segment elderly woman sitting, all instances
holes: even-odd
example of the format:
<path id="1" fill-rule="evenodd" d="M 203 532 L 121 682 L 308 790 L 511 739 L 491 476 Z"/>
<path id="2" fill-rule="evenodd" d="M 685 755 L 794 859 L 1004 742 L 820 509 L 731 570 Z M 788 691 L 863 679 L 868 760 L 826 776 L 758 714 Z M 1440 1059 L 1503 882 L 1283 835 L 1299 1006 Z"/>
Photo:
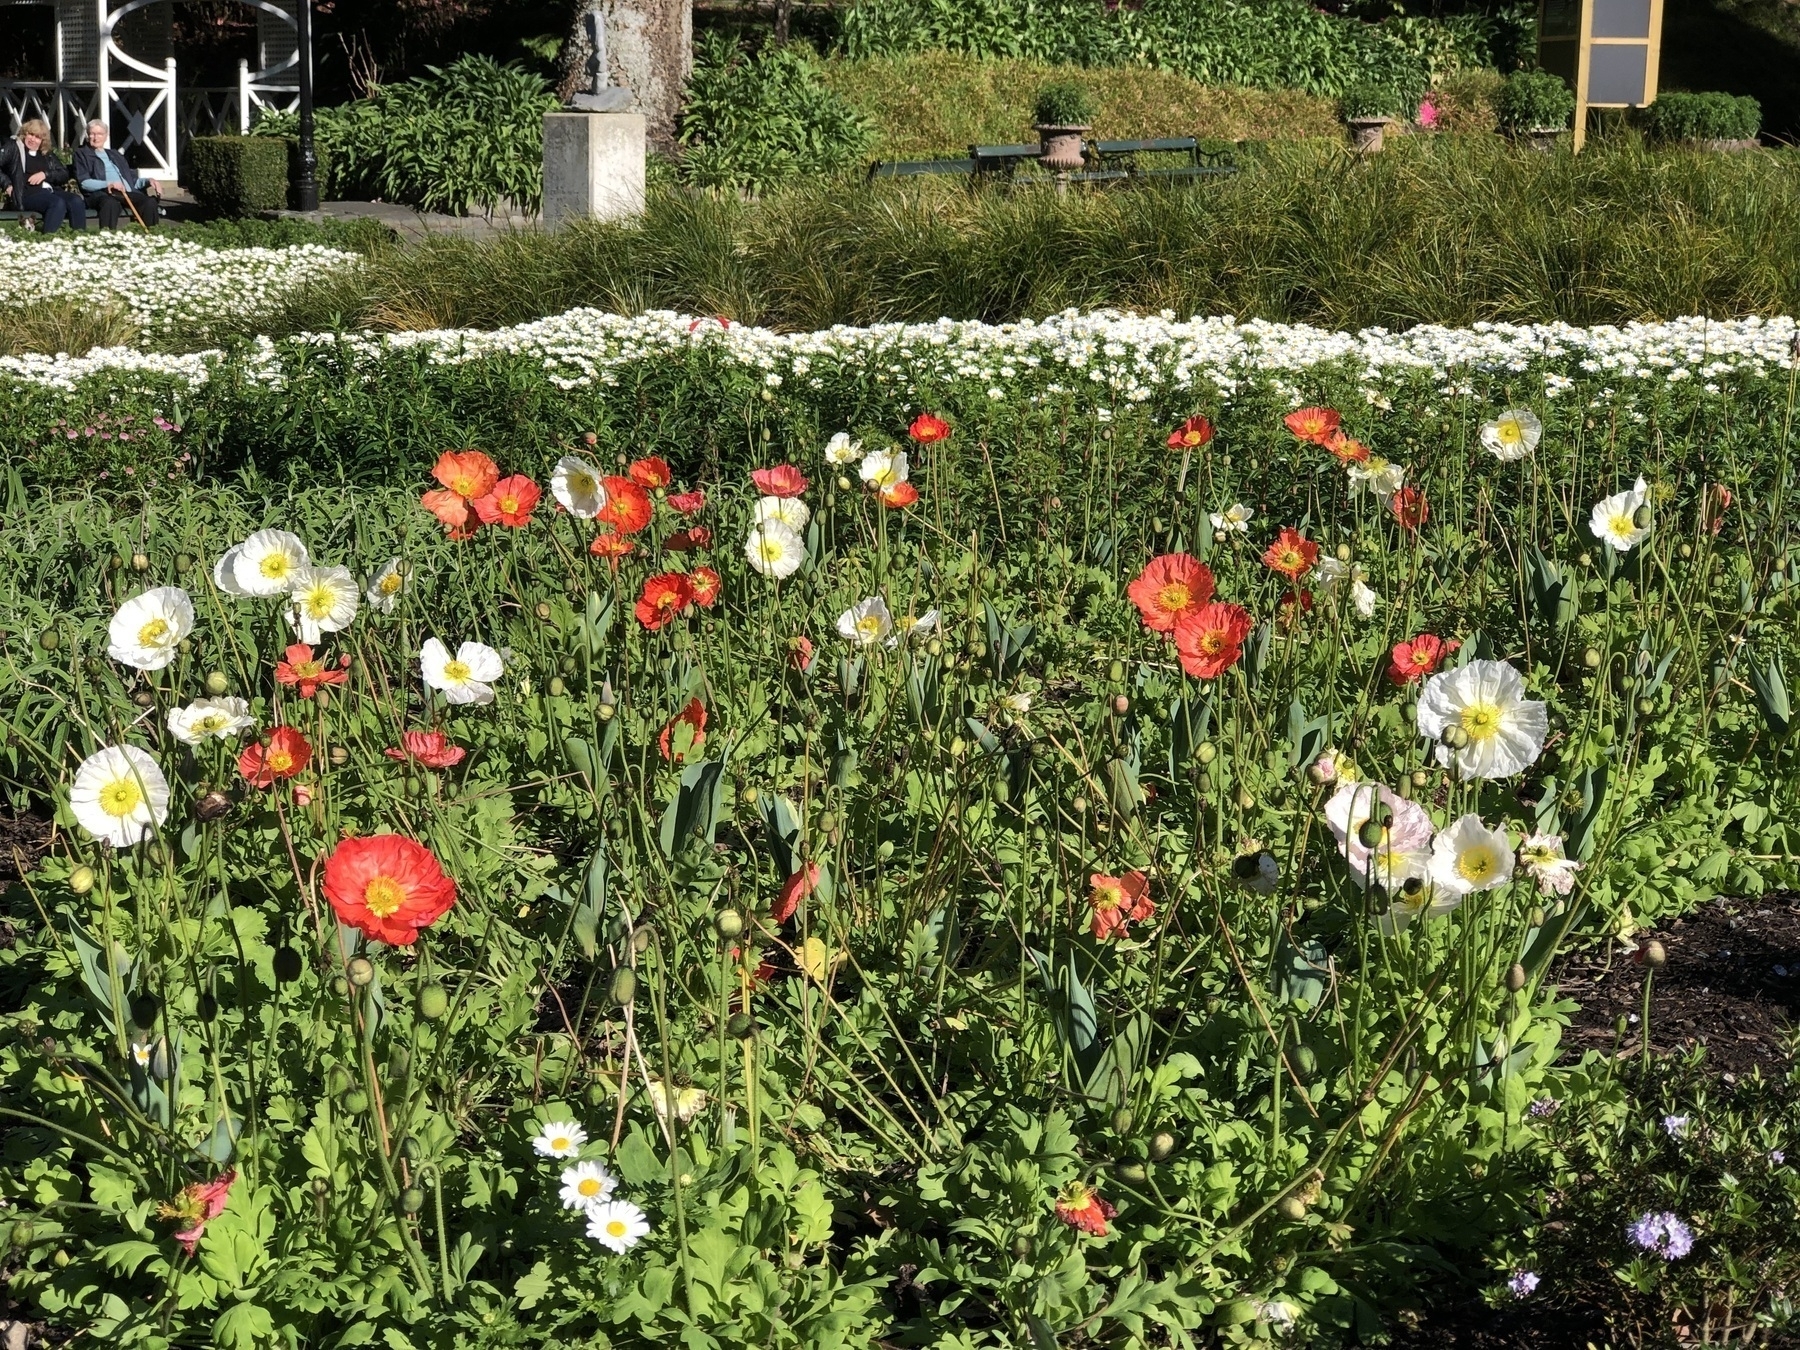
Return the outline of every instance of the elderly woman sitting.
<path id="1" fill-rule="evenodd" d="M 85 206 L 81 197 L 64 190 L 71 173 L 49 149 L 49 130 L 45 121 L 33 119 L 22 123 L 18 138 L 0 150 L 0 179 L 8 184 L 17 210 L 40 214 L 44 233 L 52 233 L 66 221 L 75 231 L 86 230 Z"/>
<path id="2" fill-rule="evenodd" d="M 157 181 L 140 176 L 119 151 L 107 147 L 109 131 L 105 121 L 93 120 L 87 124 L 87 145 L 76 149 L 73 157 L 74 173 L 87 196 L 86 202 L 97 210 L 101 229 L 115 229 L 128 208 L 147 226 L 155 226 L 159 217 L 157 201 L 161 194 Z"/>

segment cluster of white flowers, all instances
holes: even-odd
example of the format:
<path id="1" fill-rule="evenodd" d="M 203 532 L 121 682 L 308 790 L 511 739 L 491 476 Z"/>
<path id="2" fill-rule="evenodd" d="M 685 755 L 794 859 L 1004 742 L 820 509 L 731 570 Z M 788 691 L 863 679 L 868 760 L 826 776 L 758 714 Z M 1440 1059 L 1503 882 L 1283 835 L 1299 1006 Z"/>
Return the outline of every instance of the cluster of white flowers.
<path id="1" fill-rule="evenodd" d="M 0 307 L 13 308 L 34 301 L 65 301 L 80 305 L 123 308 L 145 331 L 158 336 L 205 329 L 222 320 L 241 322 L 269 313 L 298 290 L 359 264 L 358 254 L 321 246 L 211 249 L 166 235 L 113 231 L 89 235 L 35 239 L 0 237 Z"/>
<path id="2" fill-rule="evenodd" d="M 581 308 L 558 316 L 494 331 L 442 330 L 393 334 L 308 334 L 278 341 L 264 337 L 240 358 L 249 377 L 270 387 L 283 385 L 300 355 L 330 350 L 373 377 L 391 354 L 423 351 L 434 364 L 455 365 L 520 354 L 541 363 L 546 381 L 563 389 L 619 383 L 621 367 L 666 360 L 671 352 L 701 352 L 759 375 L 764 388 L 822 388 L 834 374 L 905 396 L 923 382 L 979 382 L 980 388 L 1047 399 L 1084 389 L 1105 403 L 1142 402 L 1166 393 L 1208 389 L 1227 397 L 1248 380 L 1297 378 L 1316 367 L 1342 363 L 1359 376 L 1368 402 L 1383 406 L 1400 383 L 1423 374 L 1447 394 L 1463 393 L 1475 371 L 1537 377 L 1547 398 L 1560 395 L 1581 375 L 1608 378 L 1610 398 L 1637 380 L 1689 381 L 1715 393 L 1726 375 L 1764 376 L 1793 368 L 1796 322 L 1789 318 L 1718 321 L 1698 317 L 1618 326 L 1476 324 L 1466 328 L 1424 325 L 1399 334 L 1378 327 L 1350 333 L 1224 316 L 1177 320 L 1169 310 L 1157 315 L 1067 311 L 1043 320 L 997 324 L 943 319 L 931 324 L 882 324 L 795 334 L 704 320 L 662 310 L 628 317 Z M 197 386 L 224 354 L 171 358 L 108 349 L 80 358 L 0 358 L 0 376 L 62 386 L 100 371 L 153 372 Z M 1499 423 L 1489 431 L 1491 447 L 1504 456 L 1532 436 L 1530 423 Z"/>
<path id="3" fill-rule="evenodd" d="M 553 1120 L 543 1123 L 531 1144 L 540 1156 L 556 1159 L 577 1159 L 561 1173 L 560 1197 L 564 1208 L 581 1213 L 588 1221 L 588 1236 L 615 1253 L 626 1252 L 650 1232 L 650 1225 L 642 1209 L 628 1200 L 614 1197 L 619 1182 L 601 1162 L 580 1157 L 589 1136 L 579 1123 L 567 1120 Z"/>

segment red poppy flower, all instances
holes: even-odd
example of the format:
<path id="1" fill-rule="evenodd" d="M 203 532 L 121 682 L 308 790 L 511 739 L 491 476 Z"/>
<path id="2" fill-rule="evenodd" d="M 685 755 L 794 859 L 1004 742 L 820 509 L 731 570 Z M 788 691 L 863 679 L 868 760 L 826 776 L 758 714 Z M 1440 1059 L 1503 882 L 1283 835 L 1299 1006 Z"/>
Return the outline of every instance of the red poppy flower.
<path id="1" fill-rule="evenodd" d="M 710 608 L 718 599 L 722 585 L 722 577 L 714 570 L 704 566 L 695 568 L 688 574 L 690 588 L 695 602 L 705 608 Z"/>
<path id="2" fill-rule="evenodd" d="M 1209 568 L 1187 553 L 1155 556 L 1128 586 L 1128 597 L 1140 611 L 1144 625 L 1153 632 L 1172 633 L 1181 615 L 1208 603 L 1215 593 L 1214 578 Z"/>
<path id="3" fill-rule="evenodd" d="M 685 725 L 693 731 L 687 753 L 691 754 L 698 751 L 705 741 L 705 729 L 707 722 L 707 710 L 698 698 L 693 698 L 680 712 L 665 725 L 659 736 L 659 747 L 664 760 L 673 760 L 679 757 L 673 745 L 672 738 L 677 728 Z"/>
<path id="4" fill-rule="evenodd" d="M 589 546 L 589 552 L 595 556 L 607 558 L 613 561 L 616 567 L 616 560 L 633 552 L 635 548 L 634 542 L 624 535 L 616 533 L 603 533 L 596 536 Z"/>
<path id="5" fill-rule="evenodd" d="M 1077 1181 L 1064 1188 L 1055 1202 L 1054 1209 L 1057 1217 L 1074 1228 L 1098 1237 L 1107 1236 L 1107 1221 L 1116 1216 L 1116 1210 L 1088 1183 Z"/>
<path id="6" fill-rule="evenodd" d="M 498 468 L 492 458 L 477 449 L 463 452 L 443 452 L 432 469 L 432 476 L 452 493 L 468 501 L 484 496 L 493 488 L 499 478 Z"/>
<path id="7" fill-rule="evenodd" d="M 1313 593 L 1309 590 L 1303 589 L 1285 592 L 1279 602 L 1277 618 L 1285 630 L 1292 629 L 1303 616 L 1312 612 L 1315 604 Z"/>
<path id="8" fill-rule="evenodd" d="M 919 492 L 909 481 L 902 481 L 888 486 L 880 490 L 879 497 L 883 506 L 889 509 L 900 509 L 916 503 L 919 499 Z"/>
<path id="9" fill-rule="evenodd" d="M 1286 427 L 1302 442 L 1323 445 L 1331 434 L 1337 430 L 1341 422 L 1340 414 L 1333 409 L 1321 407 L 1306 407 L 1286 415 L 1283 420 Z"/>
<path id="10" fill-rule="evenodd" d="M 1292 581 L 1297 581 L 1313 567 L 1319 554 L 1319 546 L 1314 542 L 1306 539 L 1291 527 L 1284 527 L 1276 540 L 1262 555 L 1262 559 L 1268 567 Z"/>
<path id="11" fill-rule="evenodd" d="M 782 464 L 773 467 L 752 470 L 750 475 L 756 487 L 763 495 L 781 498 L 799 497 L 809 486 L 808 480 L 798 468 L 790 464 Z"/>
<path id="12" fill-rule="evenodd" d="M 329 667 L 323 658 L 316 658 L 310 645 L 298 643 L 289 646 L 275 668 L 275 677 L 278 683 L 287 686 L 297 686 L 301 698 L 312 698 L 320 685 L 342 685 L 348 681 L 348 668 L 351 658 L 347 655 L 341 657 L 338 667 Z"/>
<path id="13" fill-rule="evenodd" d="M 912 440 L 920 444 L 932 444 L 946 439 L 952 432 L 949 424 L 934 414 L 922 411 L 911 424 L 908 433 Z"/>
<path id="14" fill-rule="evenodd" d="M 724 316 L 712 316 L 692 319 L 687 330 L 691 333 L 695 332 L 703 323 L 716 323 L 722 329 L 729 329 L 732 321 Z"/>
<path id="15" fill-rule="evenodd" d="M 451 743 L 445 733 L 438 731 L 407 731 L 401 735 L 402 746 L 383 749 L 384 756 L 402 762 L 412 759 L 433 770 L 453 767 L 466 756 L 467 750 Z"/>
<path id="16" fill-rule="evenodd" d="M 489 493 L 472 501 L 473 507 L 483 523 L 492 525 L 496 523 L 515 528 L 526 525 L 541 496 L 541 490 L 534 480 L 524 475 L 512 475 L 498 481 Z"/>
<path id="17" fill-rule="evenodd" d="M 620 534 L 635 534 L 649 524 L 653 511 L 652 502 L 643 487 L 629 478 L 609 475 L 604 477 L 602 484 L 608 498 L 595 517 L 599 522 L 610 525 Z"/>
<path id="18" fill-rule="evenodd" d="M 1388 504 L 1390 510 L 1400 524 L 1409 531 L 1417 531 L 1430 517 L 1429 506 L 1423 491 L 1410 485 L 1399 488 L 1389 499 Z"/>
<path id="19" fill-rule="evenodd" d="M 1104 940 L 1125 934 L 1128 922 L 1148 919 L 1154 915 L 1154 906 L 1148 895 L 1148 884 L 1143 872 L 1133 870 L 1118 878 L 1094 873 L 1090 878 L 1091 933 L 1097 939 Z"/>
<path id="20" fill-rule="evenodd" d="M 1187 419 L 1168 436 L 1167 445 L 1173 449 L 1191 450 L 1204 447 L 1213 439 L 1214 429 L 1209 419 L 1202 415 L 1196 415 Z"/>
<path id="21" fill-rule="evenodd" d="M 664 539 L 663 546 L 666 551 L 675 552 L 689 552 L 710 547 L 713 536 L 712 530 L 702 526 L 695 526 L 681 531 L 676 531 Z"/>
<path id="22" fill-rule="evenodd" d="M 1187 674 L 1200 679 L 1214 679 L 1235 663 L 1241 653 L 1242 644 L 1254 627 L 1251 616 L 1240 606 L 1215 601 L 1183 615 L 1178 622 L 1173 635 L 1180 663 Z"/>
<path id="23" fill-rule="evenodd" d="M 236 1169 L 231 1169 L 210 1181 L 186 1185 L 173 1201 L 159 1206 L 158 1212 L 161 1217 L 177 1221 L 186 1226 L 172 1236 L 190 1256 L 194 1253 L 208 1223 L 222 1214 L 227 1206 L 229 1193 L 237 1177 Z"/>
<path id="24" fill-rule="evenodd" d="M 705 507 L 706 497 L 704 490 L 697 489 L 689 492 L 670 494 L 666 499 L 669 505 L 681 515 L 696 515 Z"/>
<path id="25" fill-rule="evenodd" d="M 1717 536 L 1721 531 L 1725 522 L 1725 515 L 1735 498 L 1730 489 L 1721 484 L 1712 484 L 1706 491 L 1703 498 L 1702 514 L 1702 524 L 1712 535 Z"/>
<path id="26" fill-rule="evenodd" d="M 239 756 L 238 765 L 241 775 L 253 786 L 267 788 L 280 780 L 293 778 L 305 769 L 310 761 L 312 750 L 310 744 L 297 729 L 279 725 L 271 731 L 267 745 L 254 743 L 246 747 Z"/>
<path id="27" fill-rule="evenodd" d="M 1395 644 L 1391 651 L 1387 675 L 1391 682 L 1402 685 L 1423 679 L 1435 673 L 1443 661 L 1460 647 L 1460 642 L 1453 639 L 1447 641 L 1427 632 Z"/>
<path id="28" fill-rule="evenodd" d="M 1371 459 L 1371 452 L 1365 444 L 1347 435 L 1340 429 L 1332 432 L 1320 443 L 1335 457 L 1346 463 L 1362 463 Z"/>
<path id="29" fill-rule="evenodd" d="M 689 579 L 685 573 L 674 572 L 657 574 L 647 578 L 635 609 L 637 619 L 648 631 L 657 631 L 681 614 L 693 603 L 694 593 Z"/>
<path id="30" fill-rule="evenodd" d="M 789 665 L 803 673 L 809 670 L 813 660 L 814 646 L 808 637 L 802 635 L 789 638 Z"/>
<path id="31" fill-rule="evenodd" d="M 449 910 L 456 899 L 456 888 L 431 851 L 415 841 L 392 833 L 342 840 L 326 862 L 321 885 L 339 921 L 360 931 L 367 938 L 397 946 L 411 946 L 419 934 Z"/>
<path id="32" fill-rule="evenodd" d="M 809 862 L 786 879 L 772 907 L 771 916 L 776 924 L 785 923 L 794 914 L 802 900 L 813 894 L 819 883 L 821 871 L 818 862 Z"/>
<path id="33" fill-rule="evenodd" d="M 468 502 L 455 492 L 447 489 L 435 489 L 422 494 L 420 499 L 421 505 L 445 526 L 450 538 L 457 540 L 467 539 L 472 535 L 476 526 L 471 523 L 472 513 Z"/>
<path id="34" fill-rule="evenodd" d="M 643 488 L 652 490 L 666 487 L 672 482 L 672 471 L 666 461 L 659 457 L 651 456 L 636 460 L 628 466 L 627 473 L 631 481 Z"/>

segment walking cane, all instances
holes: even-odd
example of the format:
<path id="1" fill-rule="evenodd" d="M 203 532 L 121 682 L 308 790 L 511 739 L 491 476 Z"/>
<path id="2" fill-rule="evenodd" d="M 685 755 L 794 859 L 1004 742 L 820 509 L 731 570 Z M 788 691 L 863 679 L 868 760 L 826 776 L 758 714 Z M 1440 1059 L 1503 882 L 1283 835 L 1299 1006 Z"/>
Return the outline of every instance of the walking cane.
<path id="1" fill-rule="evenodd" d="M 130 190 L 123 190 L 121 194 L 136 223 L 148 233 L 149 229 L 131 198 Z"/>

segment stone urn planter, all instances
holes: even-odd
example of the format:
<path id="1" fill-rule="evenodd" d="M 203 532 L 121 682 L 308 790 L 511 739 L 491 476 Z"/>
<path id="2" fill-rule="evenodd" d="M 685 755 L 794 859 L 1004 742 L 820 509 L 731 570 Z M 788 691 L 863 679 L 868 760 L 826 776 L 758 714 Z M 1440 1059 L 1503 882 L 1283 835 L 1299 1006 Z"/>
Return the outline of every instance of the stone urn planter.
<path id="1" fill-rule="evenodd" d="M 1387 117 L 1351 117 L 1346 121 L 1353 149 L 1360 153 L 1373 153 L 1382 151 L 1385 143 L 1385 133 L 1394 120 Z"/>
<path id="2" fill-rule="evenodd" d="M 1040 165 L 1056 173 L 1066 173 L 1080 169 L 1085 161 L 1083 149 L 1085 135 L 1092 129 L 1091 125 L 1077 125 L 1040 123 L 1035 126 L 1040 138 Z"/>

